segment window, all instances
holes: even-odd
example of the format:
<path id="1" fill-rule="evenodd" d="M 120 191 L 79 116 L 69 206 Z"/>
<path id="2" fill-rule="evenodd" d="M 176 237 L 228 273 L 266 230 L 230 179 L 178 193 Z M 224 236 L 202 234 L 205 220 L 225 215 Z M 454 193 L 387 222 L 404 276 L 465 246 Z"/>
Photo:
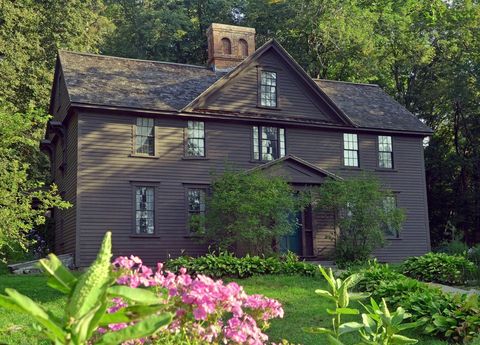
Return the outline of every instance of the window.
<path id="1" fill-rule="evenodd" d="M 222 48 L 223 54 L 231 55 L 231 43 L 229 39 L 227 38 L 222 38 L 221 43 L 222 41 Z"/>
<path id="2" fill-rule="evenodd" d="M 390 136 L 378 136 L 378 163 L 380 168 L 384 168 L 391 169 L 393 168 L 393 158 L 392 137 Z"/>
<path id="3" fill-rule="evenodd" d="M 281 157 L 285 156 L 285 129 L 281 128 L 261 126 L 253 126 L 253 158 L 256 160 L 262 160 L 267 161 L 277 159 Z"/>
<path id="4" fill-rule="evenodd" d="M 359 166 L 358 147 L 358 141 L 357 134 L 344 133 L 344 166 L 357 167 Z"/>
<path id="5" fill-rule="evenodd" d="M 277 107 L 277 76 L 276 72 L 262 71 L 261 70 L 260 91 L 260 105 L 267 107 Z"/>
<path id="6" fill-rule="evenodd" d="M 195 216 L 204 216 L 205 214 L 206 204 L 205 200 L 206 194 L 206 188 L 187 188 L 188 216 L 188 228 L 190 233 L 197 233 L 204 228 L 203 219 Z"/>
<path id="7" fill-rule="evenodd" d="M 150 186 L 135 186 L 135 230 L 136 234 L 153 234 L 155 229 L 155 216 L 154 187 Z"/>
<path id="8" fill-rule="evenodd" d="M 396 198 L 394 195 L 389 195 L 384 197 L 383 202 L 383 208 L 387 211 L 392 211 L 397 207 L 397 203 Z M 395 229 L 392 226 L 392 224 L 386 223 L 384 226 L 384 232 L 386 236 L 387 237 L 394 238 L 398 238 L 399 236 L 399 232 Z"/>
<path id="9" fill-rule="evenodd" d="M 188 121 L 187 135 L 186 156 L 193 157 L 205 157 L 205 131 L 204 122 L 198 121 Z"/>
<path id="10" fill-rule="evenodd" d="M 239 42 L 239 48 L 240 54 L 243 58 L 244 57 L 248 56 L 248 44 L 246 40 L 242 39 L 240 39 Z"/>
<path id="11" fill-rule="evenodd" d="M 136 122 L 135 133 L 135 153 L 141 155 L 154 156 L 154 119 L 150 118 L 137 118 Z"/>

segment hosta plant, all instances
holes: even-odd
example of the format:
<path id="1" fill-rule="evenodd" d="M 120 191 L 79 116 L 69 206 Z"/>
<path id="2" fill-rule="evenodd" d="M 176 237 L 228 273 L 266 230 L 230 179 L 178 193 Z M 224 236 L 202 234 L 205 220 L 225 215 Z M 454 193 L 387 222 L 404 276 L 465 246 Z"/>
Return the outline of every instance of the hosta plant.
<path id="1" fill-rule="evenodd" d="M 84 274 L 77 279 L 61 262 L 55 255 L 51 254 L 48 259 L 40 259 L 40 266 L 49 277 L 47 285 L 64 293 L 68 296 L 63 315 L 57 317 L 26 296 L 13 289 L 5 289 L 6 295 L 0 295 L 0 306 L 15 311 L 28 314 L 35 320 L 37 329 L 55 344 L 75 345 L 96 344 L 108 345 L 119 344 L 128 340 L 144 338 L 153 334 L 170 323 L 172 317 L 171 313 L 161 312 L 165 307 L 164 302 L 154 293 L 145 289 L 134 289 L 124 286 L 115 286 L 115 278 L 111 263 L 111 233 L 107 232 L 105 236 L 99 253 L 95 261 Z M 127 326 L 117 332 L 107 332 L 101 335 L 97 330 L 112 323 L 124 322 Z M 108 313 L 111 302 L 114 298 L 128 301 L 129 307 L 118 308 L 114 313 Z"/>
<path id="2" fill-rule="evenodd" d="M 421 321 L 406 323 L 402 322 L 410 317 L 410 314 L 406 313 L 402 307 L 398 307 L 394 313 L 390 312 L 384 299 L 383 299 L 379 306 L 372 298 L 370 301 L 371 302 L 370 306 L 363 305 L 367 313 L 362 314 L 363 327 L 359 331 L 362 338 L 362 343 L 369 345 L 391 345 L 414 344 L 419 341 L 399 334 L 401 332 L 408 329 L 415 328 L 423 324 L 423 322 Z"/>
<path id="3" fill-rule="evenodd" d="M 342 323 L 341 319 L 343 315 L 358 315 L 360 310 L 349 307 L 350 301 L 362 299 L 368 297 L 368 294 L 360 293 L 353 293 L 348 291 L 351 288 L 361 280 L 361 275 L 357 274 L 353 274 L 344 279 L 335 278 L 331 268 L 328 269 L 328 273 L 322 266 L 319 266 L 320 271 L 327 282 L 329 286 L 330 290 L 316 290 L 315 293 L 322 297 L 327 299 L 335 303 L 335 309 L 327 309 L 328 314 L 332 315 L 332 329 L 318 327 L 304 328 L 305 331 L 310 333 L 325 334 L 327 339 L 330 344 L 342 344 L 339 338 L 344 334 L 356 331 L 363 327 L 361 323 L 355 322 Z"/>

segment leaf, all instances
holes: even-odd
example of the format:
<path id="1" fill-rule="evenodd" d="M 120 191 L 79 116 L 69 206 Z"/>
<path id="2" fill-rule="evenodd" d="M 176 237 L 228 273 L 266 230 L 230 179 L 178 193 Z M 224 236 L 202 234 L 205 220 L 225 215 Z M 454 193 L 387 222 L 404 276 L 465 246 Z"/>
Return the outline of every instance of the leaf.
<path id="1" fill-rule="evenodd" d="M 359 314 L 359 310 L 351 308 L 337 308 L 336 310 L 336 314 L 345 315 L 357 315 Z"/>
<path id="2" fill-rule="evenodd" d="M 76 320 L 72 328 L 72 338 L 79 344 L 83 344 L 87 341 L 89 337 L 89 333 L 90 325 L 96 313 L 101 307 L 100 304 L 93 308 L 78 320 Z"/>
<path id="3" fill-rule="evenodd" d="M 161 302 L 160 298 L 153 292 L 145 289 L 137 288 L 133 288 L 126 286 L 120 285 L 116 285 L 118 286 L 113 286 L 108 289 L 108 294 L 112 296 L 119 296 L 128 300 L 141 304 L 149 305 L 150 304 L 157 304 Z"/>
<path id="4" fill-rule="evenodd" d="M 114 313 L 108 314 L 104 314 L 101 318 L 99 322 L 99 326 L 106 326 L 113 323 L 126 323 L 140 319 L 157 312 L 162 308 L 166 306 L 162 305 L 154 305 L 150 306 L 136 305 L 123 308 L 118 311 Z"/>
<path id="5" fill-rule="evenodd" d="M 376 325 L 375 321 L 368 315 L 366 314 L 362 314 L 362 319 L 364 327 L 367 332 L 371 334 Z"/>
<path id="6" fill-rule="evenodd" d="M 419 341 L 418 340 L 406 337 L 406 336 L 396 334 L 391 337 L 391 345 L 396 345 L 411 344 L 415 344 Z"/>
<path id="7" fill-rule="evenodd" d="M 74 287 L 77 281 L 77 279 L 63 264 L 58 258 L 55 254 L 49 254 L 48 259 L 42 259 L 39 261 L 39 265 L 44 272 L 50 275 L 47 284 L 51 287 L 60 291 L 64 293 L 69 293 Z"/>
<path id="8" fill-rule="evenodd" d="M 303 327 L 302 330 L 307 333 L 316 334 L 333 334 L 333 332 L 332 330 L 320 327 Z"/>
<path id="9" fill-rule="evenodd" d="M 370 295 L 369 293 L 350 293 L 350 300 L 360 300 L 365 299 L 371 296 Z"/>
<path id="10" fill-rule="evenodd" d="M 340 325 L 338 331 L 339 329 L 339 335 L 341 335 L 352 332 L 358 331 L 358 330 L 363 328 L 363 324 L 356 322 L 348 322 Z"/>
<path id="11" fill-rule="evenodd" d="M 344 345 L 341 341 L 333 337 L 332 335 L 328 334 L 327 335 L 327 340 L 330 345 Z"/>
<path id="12" fill-rule="evenodd" d="M 6 309 L 22 313 L 25 313 L 24 309 L 20 307 L 16 304 L 14 300 L 7 296 L 1 295 L 0 296 L 0 306 Z"/>
<path id="13" fill-rule="evenodd" d="M 172 316 L 169 312 L 161 315 L 154 315 L 147 318 L 133 325 L 114 332 L 109 332 L 103 335 L 95 345 L 106 345 L 119 344 L 128 340 L 138 339 L 149 336 L 153 334 L 158 331 L 162 327 L 167 325 L 172 321 Z"/>

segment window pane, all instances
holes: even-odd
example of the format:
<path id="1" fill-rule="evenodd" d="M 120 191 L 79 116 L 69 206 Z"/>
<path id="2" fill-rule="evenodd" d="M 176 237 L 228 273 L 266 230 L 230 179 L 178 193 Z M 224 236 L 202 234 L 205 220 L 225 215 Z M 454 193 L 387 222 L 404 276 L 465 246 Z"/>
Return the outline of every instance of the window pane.
<path id="1" fill-rule="evenodd" d="M 189 156 L 201 156 L 199 157 L 205 156 L 205 137 L 204 122 L 200 121 L 188 121 L 187 134 L 187 142 L 186 155 Z"/>
<path id="2" fill-rule="evenodd" d="M 154 154 L 154 120 L 151 118 L 136 118 L 135 135 L 135 153 L 139 154 L 143 154 L 153 156 Z"/>
<path id="3" fill-rule="evenodd" d="M 281 128 L 279 130 L 279 139 L 280 153 L 280 157 L 284 157 L 285 155 L 286 150 L 285 149 L 285 129 Z"/>
<path id="4" fill-rule="evenodd" d="M 203 219 L 195 216 L 204 216 L 206 207 L 205 199 L 206 193 L 205 189 L 201 188 L 193 188 L 187 190 L 187 197 L 188 203 L 187 207 L 188 215 L 188 227 L 191 232 L 195 232 L 199 230 L 203 227 L 203 224 L 197 223 L 203 221 Z"/>
<path id="5" fill-rule="evenodd" d="M 276 107 L 277 95 L 276 72 L 261 71 L 260 94 L 260 104 L 263 106 Z"/>
<path id="6" fill-rule="evenodd" d="M 135 194 L 135 212 L 136 233 L 141 234 L 154 234 L 154 187 L 136 187 Z"/>
<path id="7" fill-rule="evenodd" d="M 252 142 L 253 148 L 253 157 L 256 161 L 257 160 L 260 158 L 259 155 L 259 144 L 258 131 L 259 131 L 257 126 L 253 126 L 253 144 Z"/>
<path id="8" fill-rule="evenodd" d="M 344 133 L 343 137 L 344 143 L 343 142 L 344 152 L 344 165 L 347 166 L 359 167 L 358 158 L 358 141 L 357 134 L 348 133 Z"/>

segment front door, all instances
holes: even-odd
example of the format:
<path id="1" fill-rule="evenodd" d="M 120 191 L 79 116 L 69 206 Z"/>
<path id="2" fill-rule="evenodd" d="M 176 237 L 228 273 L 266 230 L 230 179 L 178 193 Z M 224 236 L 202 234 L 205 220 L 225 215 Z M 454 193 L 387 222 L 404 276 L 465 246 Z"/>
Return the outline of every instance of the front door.
<path id="1" fill-rule="evenodd" d="M 289 217 L 295 217 L 296 221 L 292 233 L 288 235 L 282 236 L 280 240 L 280 252 L 283 253 L 290 251 L 300 256 L 304 255 L 303 254 L 302 247 L 302 234 L 303 230 L 302 221 L 303 216 L 301 211 L 296 213 L 292 213 Z"/>

